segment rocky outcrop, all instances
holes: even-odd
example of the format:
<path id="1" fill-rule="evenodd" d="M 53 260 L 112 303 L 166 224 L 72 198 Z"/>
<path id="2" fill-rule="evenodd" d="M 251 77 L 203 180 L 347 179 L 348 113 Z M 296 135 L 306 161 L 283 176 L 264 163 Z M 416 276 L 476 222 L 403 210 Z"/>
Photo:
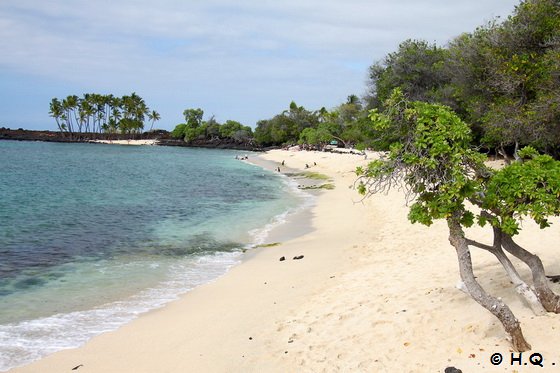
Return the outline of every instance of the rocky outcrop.
<path id="1" fill-rule="evenodd" d="M 167 131 L 161 130 L 132 135 L 126 134 L 71 133 L 56 131 L 42 131 L 19 129 L 15 130 L 2 127 L 0 130 L 0 140 L 36 141 L 59 142 L 88 142 L 94 140 L 109 140 L 146 139 L 170 139 L 170 133 Z"/>
<path id="2" fill-rule="evenodd" d="M 20 129 L 14 130 L 7 128 L 0 128 L 0 140 L 36 141 L 59 142 L 88 142 L 94 140 L 127 140 L 132 138 L 137 140 L 154 139 L 158 140 L 157 145 L 164 146 L 175 146 L 220 149 L 229 149 L 251 151 L 263 150 L 252 141 L 243 142 L 230 139 L 215 138 L 211 139 L 197 140 L 187 143 L 181 139 L 175 139 L 171 137 L 170 132 L 163 130 L 153 131 L 135 135 L 123 134 L 74 133 L 72 134 L 56 131 L 40 131 Z"/>
<path id="3" fill-rule="evenodd" d="M 251 141 L 245 142 L 238 141 L 231 139 L 226 139 L 216 138 L 209 140 L 208 139 L 202 140 L 196 140 L 188 143 L 182 140 L 178 139 L 159 139 L 158 145 L 169 146 L 178 146 L 200 148 L 227 149 L 239 150 L 254 151 L 258 151 L 263 149 L 258 146 Z"/>

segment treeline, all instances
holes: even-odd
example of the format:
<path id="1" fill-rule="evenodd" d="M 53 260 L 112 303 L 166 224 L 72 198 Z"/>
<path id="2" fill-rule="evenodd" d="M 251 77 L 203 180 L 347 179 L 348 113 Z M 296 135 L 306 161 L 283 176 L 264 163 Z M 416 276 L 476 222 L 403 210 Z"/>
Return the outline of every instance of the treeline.
<path id="1" fill-rule="evenodd" d="M 203 113 L 202 109 L 188 109 L 184 111 L 186 123 L 178 124 L 172 132 L 173 137 L 183 139 L 188 143 L 205 140 L 210 141 L 217 138 L 226 139 L 231 139 L 238 142 L 251 143 L 263 147 L 293 144 L 319 145 L 328 143 L 334 140 L 346 146 L 357 146 L 367 147 L 372 145 L 374 138 L 369 120 L 361 101 L 356 95 L 351 95 L 346 102 L 329 111 L 323 107 L 319 110 L 311 111 L 299 106 L 295 102 L 291 102 L 288 109 L 270 119 L 259 121 L 254 132 L 251 128 L 235 121 L 229 120 L 220 125 L 213 117 L 206 121 L 202 120 Z"/>
<path id="2" fill-rule="evenodd" d="M 397 51 L 390 54 L 382 61 L 370 67 L 369 80 L 368 108 L 384 109 L 384 102 L 395 88 L 400 88 L 408 100 L 444 104 L 450 107 L 470 126 L 475 135 L 475 142 L 482 147 L 515 154 L 521 146 L 530 145 L 542 151 L 558 156 L 560 152 L 560 2 L 556 0 L 529 0 L 521 2 L 507 19 L 500 23 L 493 21 L 471 33 L 465 33 L 454 39 L 444 48 L 419 40 L 407 40 L 400 45 Z"/>
<path id="3" fill-rule="evenodd" d="M 443 47 L 420 40 L 406 40 L 399 45 L 398 49 L 370 67 L 366 95 L 361 99 L 354 95 L 349 96 L 347 101 L 332 109 L 308 110 L 292 102 L 288 109 L 270 119 L 258 121 L 253 137 L 259 145 L 267 146 L 298 143 L 302 144 L 319 145 L 335 140 L 347 146 L 366 147 L 385 149 L 401 135 L 397 133 L 381 133 L 373 129 L 368 116 L 372 109 L 384 110 L 385 102 L 394 90 L 400 88 L 407 100 L 444 104 L 450 107 L 472 128 L 477 146 L 504 154 L 517 154 L 517 149 L 526 145 L 560 157 L 560 2 L 556 0 L 527 0 L 521 2 L 507 19 L 501 22 L 494 20 L 470 33 L 461 34 Z"/>
<path id="4" fill-rule="evenodd" d="M 195 109 L 187 109 L 183 111 L 185 122 L 177 125 L 171 133 L 172 137 L 178 139 L 184 139 L 185 142 L 190 143 L 197 141 L 206 141 L 211 142 L 217 140 L 224 139 L 241 143 L 253 143 L 253 132 L 251 128 L 233 120 L 228 120 L 221 125 L 213 116 L 206 121 L 203 120 L 204 111 L 199 108 Z"/>
<path id="5" fill-rule="evenodd" d="M 109 134 L 119 133 L 131 135 L 140 133 L 144 130 L 146 121 L 151 122 L 150 131 L 155 121 L 160 120 L 160 115 L 154 110 L 150 110 L 143 99 L 135 93 L 120 97 L 116 97 L 112 95 L 90 94 L 84 94 L 81 98 L 75 95 L 71 95 L 61 100 L 57 98 L 51 99 L 49 115 L 54 118 L 60 131 L 68 134 L 71 138 L 85 134 L 92 135 L 104 133 Z"/>
<path id="6" fill-rule="evenodd" d="M 461 34 L 443 47 L 421 40 L 407 40 L 401 43 L 396 51 L 370 66 L 366 94 L 361 98 L 351 94 L 345 102 L 329 110 L 325 108 L 310 110 L 291 102 L 288 108 L 272 118 L 258 121 L 254 130 L 234 120 L 219 123 L 212 117 L 203 121 L 203 109 L 188 109 L 184 110 L 185 122 L 176 126 L 171 135 L 188 143 L 219 140 L 223 139 L 258 146 L 275 146 L 300 143 L 313 147 L 320 147 L 334 140 L 345 146 L 383 150 L 400 138 L 400 134 L 375 130 L 370 121 L 371 110 L 385 111 L 385 103 L 395 89 L 399 89 L 407 100 L 446 104 L 473 129 L 475 145 L 504 154 L 516 154 L 520 147 L 530 145 L 539 150 L 560 157 L 560 2 L 556 0 L 526 0 L 521 2 L 504 21 L 494 20 L 470 33 Z M 134 93 L 120 98 L 109 95 L 86 94 L 81 98 L 71 95 L 62 100 L 53 99 L 50 106 L 50 115 L 55 118 L 60 131 L 71 134 L 82 132 L 136 134 L 144 129 L 146 119 L 152 123 L 159 119 L 159 114 L 148 109 L 143 99 Z"/>
<path id="7" fill-rule="evenodd" d="M 292 101 L 288 109 L 268 120 L 262 120 L 258 122 L 255 131 L 255 139 L 259 145 L 267 146 L 296 143 L 316 146 L 335 141 L 346 146 L 370 147 L 374 138 L 367 116 L 361 101 L 356 95 L 350 95 L 345 103 L 341 104 L 330 111 L 324 108 L 314 111 L 310 111 Z"/>

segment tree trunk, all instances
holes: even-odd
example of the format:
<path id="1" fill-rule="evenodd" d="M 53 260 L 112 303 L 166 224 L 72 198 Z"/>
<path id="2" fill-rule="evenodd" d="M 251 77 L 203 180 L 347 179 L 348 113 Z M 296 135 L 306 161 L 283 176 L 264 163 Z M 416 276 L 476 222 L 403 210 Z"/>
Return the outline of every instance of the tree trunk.
<path id="1" fill-rule="evenodd" d="M 515 142 L 514 154 L 513 154 L 515 161 L 520 161 L 521 159 L 518 153 L 519 151 L 519 143 L 520 142 L 516 141 Z"/>
<path id="2" fill-rule="evenodd" d="M 471 297 L 478 303 L 489 311 L 500 320 L 507 334 L 511 337 L 513 348 L 517 351 L 526 351 L 531 349 L 531 347 L 524 338 L 519 322 L 510 309 L 504 302 L 486 293 L 482 287 L 476 280 L 473 271 L 470 252 L 462 229 L 456 217 L 452 217 L 447 219 L 450 233 L 449 238 L 451 245 L 455 247 L 458 257 L 461 278 Z"/>
<path id="3" fill-rule="evenodd" d="M 505 254 L 501 248 L 492 253 L 498 258 L 498 259 L 503 266 L 509 277 L 515 287 L 515 289 L 528 304 L 534 313 L 534 314 L 538 316 L 542 316 L 546 314 L 546 311 L 535 292 L 522 280 L 518 273 L 509 259 Z"/>
<path id="4" fill-rule="evenodd" d="M 504 249 L 525 263 L 531 270 L 536 294 L 544 308 L 549 312 L 560 313 L 560 297 L 549 288 L 542 262 L 539 257 L 529 252 L 514 242 L 511 236 L 502 233 L 503 237 L 502 244 Z"/>
<path id="5" fill-rule="evenodd" d="M 505 163 L 509 165 L 511 162 L 511 161 L 508 155 L 503 146 L 501 143 L 499 148 L 497 148 L 497 153 L 503 157 L 505 162 Z"/>
<path id="6" fill-rule="evenodd" d="M 468 239 L 466 239 L 467 244 L 486 250 L 495 255 L 500 262 L 514 286 L 516 291 L 527 303 L 536 316 L 543 316 L 546 312 L 546 311 L 538 298 L 535 292 L 521 277 L 507 256 L 502 249 L 502 232 L 498 229 L 494 227 L 494 242 L 492 246 L 482 244 L 478 242 Z"/>

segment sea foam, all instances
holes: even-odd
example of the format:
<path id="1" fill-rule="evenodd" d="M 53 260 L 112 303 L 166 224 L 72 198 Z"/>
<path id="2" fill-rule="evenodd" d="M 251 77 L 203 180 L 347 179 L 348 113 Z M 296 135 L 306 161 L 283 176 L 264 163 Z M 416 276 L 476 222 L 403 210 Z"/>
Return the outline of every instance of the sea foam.
<path id="1" fill-rule="evenodd" d="M 93 337 L 102 333 L 114 330 L 148 311 L 162 307 L 167 303 L 176 299 L 182 294 L 200 285 L 214 280 L 225 273 L 229 268 L 239 262 L 241 258 L 241 252 L 223 252 L 196 258 L 187 259 L 180 263 L 174 264 L 170 269 L 169 278 L 155 287 L 147 289 L 124 300 L 109 303 L 89 310 L 58 314 L 48 317 L 24 321 L 0 326 L 0 371 L 4 371 L 39 359 L 57 351 L 79 347 Z"/>

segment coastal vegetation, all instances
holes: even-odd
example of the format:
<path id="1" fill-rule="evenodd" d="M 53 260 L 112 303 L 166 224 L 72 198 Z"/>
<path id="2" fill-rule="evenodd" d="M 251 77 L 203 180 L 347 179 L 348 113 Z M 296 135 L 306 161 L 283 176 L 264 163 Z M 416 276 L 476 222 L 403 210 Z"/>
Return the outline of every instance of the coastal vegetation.
<path id="1" fill-rule="evenodd" d="M 260 146 L 277 146 L 297 143 L 317 148 L 336 140 L 340 145 L 381 150 L 388 150 L 391 143 L 400 137 L 399 133 L 382 133 L 370 125 L 368 118 L 369 111 L 373 109 L 384 110 L 386 101 L 396 87 L 410 100 L 442 104 L 450 107 L 471 128 L 474 144 L 482 150 L 507 157 L 516 157 L 519 149 L 527 145 L 558 158 L 560 154 L 560 4 L 554 0 L 527 0 L 521 2 L 504 22 L 493 20 L 471 32 L 460 35 L 443 47 L 421 40 L 406 40 L 399 45 L 398 49 L 370 66 L 366 95 L 361 99 L 351 94 L 345 102 L 330 110 L 324 108 L 309 110 L 292 102 L 287 110 L 269 119 L 259 121 L 256 126 L 254 139 Z"/>
<path id="2" fill-rule="evenodd" d="M 527 0 L 521 2 L 507 19 L 500 23 L 494 20 L 470 33 L 464 33 L 453 40 L 444 48 L 423 41 L 409 40 L 402 43 L 396 52 L 391 53 L 383 60 L 370 67 L 368 104 L 370 108 L 385 109 L 384 102 L 395 88 L 400 88 L 409 100 L 445 104 L 454 110 L 471 128 L 475 145 L 494 150 L 505 156 L 516 155 L 521 146 L 530 145 L 542 151 L 558 157 L 560 149 L 560 101 L 560 4 L 555 0 Z"/>
<path id="3" fill-rule="evenodd" d="M 549 216 L 560 216 L 560 162 L 553 158 L 560 156 L 560 3 L 553 0 L 527 0 L 521 2 L 504 22 L 493 21 L 469 34 L 460 35 L 444 49 L 423 41 L 409 40 L 402 43 L 398 50 L 370 67 L 369 94 L 366 99 L 373 132 L 379 137 L 377 144 L 389 152 L 385 158 L 371 162 L 368 167 L 357 170 L 359 191 L 366 196 L 397 186 L 405 186 L 410 204 L 408 219 L 428 226 L 438 219 L 445 219 L 449 230 L 449 242 L 456 249 L 462 283 L 461 288 L 477 302 L 499 319 L 517 352 L 531 349 L 522 332 L 520 323 L 504 301 L 489 294 L 475 277 L 471 257 L 471 247 L 491 252 L 503 267 L 515 289 L 537 315 L 560 312 L 560 296 L 550 289 L 541 259 L 515 241 L 514 237 L 521 232 L 521 221 L 531 219 L 543 229 L 549 226 Z M 467 237 L 465 229 L 475 224 L 492 229 L 493 243 L 482 243 Z M 494 170 L 484 166 L 486 157 L 480 150 L 492 151 L 506 158 L 507 164 L 503 169 Z M 531 286 L 522 279 L 506 252 L 530 268 L 532 279 Z"/>
<path id="4" fill-rule="evenodd" d="M 314 110 L 308 109 L 292 101 L 287 109 L 269 119 L 257 121 L 253 137 L 254 142 L 263 147 L 299 144 L 307 148 L 321 148 L 332 142 L 345 147 L 370 148 L 377 150 L 388 150 L 391 143 L 399 138 L 400 133 L 387 133 L 388 129 L 380 130 L 370 125 L 368 116 L 371 109 L 384 110 L 386 101 L 395 88 L 399 88 L 408 100 L 447 105 L 471 128 L 473 144 L 481 150 L 508 158 L 517 158 L 519 149 L 529 145 L 540 151 L 558 158 L 560 154 L 560 4 L 554 0 L 524 0 L 516 7 L 513 13 L 502 22 L 498 19 L 456 37 L 443 47 L 421 40 L 404 40 L 398 49 L 370 66 L 368 71 L 367 92 L 361 99 L 355 95 L 349 95 L 346 101 L 328 111 L 325 107 Z M 188 124 L 189 130 L 185 131 L 185 124 L 176 132 L 190 142 L 195 137 L 211 137 L 208 129 Z"/>
<path id="5" fill-rule="evenodd" d="M 253 133 L 251 127 L 243 125 L 237 121 L 229 120 L 222 124 L 218 123 L 213 116 L 206 121 L 203 120 L 204 111 L 200 108 L 192 109 L 193 108 L 182 111 L 186 122 L 177 125 L 171 133 L 172 138 L 182 139 L 189 144 L 196 140 L 209 141 L 224 139 L 232 140 L 241 143 L 252 141 Z"/>
<path id="6" fill-rule="evenodd" d="M 492 253 L 502 265 L 516 290 L 538 316 L 547 312 L 560 313 L 560 296 L 554 293 L 548 285 L 542 262 L 538 256 L 530 252 L 517 243 L 514 238 L 521 230 L 521 220 L 532 219 L 544 229 L 550 225 L 548 217 L 560 215 L 560 162 L 547 155 L 541 155 L 534 148 L 526 147 L 517 152 L 519 159 L 500 170 L 489 169 L 484 162 L 486 158 L 472 144 L 473 132 L 465 122 L 448 107 L 439 104 L 407 100 L 400 89 L 395 89 L 384 105 L 386 109 L 382 113 L 374 109 L 370 114 L 371 123 L 382 133 L 399 134 L 398 140 L 392 143 L 386 157 L 373 161 L 365 168 L 358 168 L 358 190 L 366 196 L 386 190 L 394 186 L 405 186 L 410 204 L 408 219 L 413 223 L 419 223 L 429 226 L 437 219 L 446 219 L 449 231 L 449 241 L 457 253 L 463 290 L 477 302 L 499 319 L 517 351 L 525 351 L 532 348 L 524 337 L 518 320 L 504 301 L 487 293 L 474 275 L 470 247 L 476 247 Z M 484 244 L 468 238 L 464 229 L 476 224 L 484 227 L 489 225 L 493 233 L 493 244 Z M 532 273 L 533 287 L 529 286 L 520 276 L 504 250 L 511 254 L 529 267 Z"/>
<path id="7" fill-rule="evenodd" d="M 204 121 L 204 111 L 198 107 L 184 110 L 184 123 L 178 124 L 171 133 L 172 137 L 189 144 L 222 140 L 254 144 L 263 147 L 299 144 L 307 148 L 321 148 L 333 142 L 344 146 L 388 151 L 386 156 L 358 170 L 357 188 L 365 197 L 403 185 L 410 206 L 408 220 L 429 226 L 439 219 L 447 223 L 450 244 L 456 250 L 463 290 L 500 321 L 517 351 L 525 351 L 531 348 L 522 331 L 521 325 L 510 308 L 503 300 L 488 293 L 474 275 L 471 254 L 473 248 L 488 251 L 500 263 L 515 289 L 536 314 L 560 313 L 560 296 L 549 287 L 542 260 L 516 241 L 524 220 L 532 220 L 543 229 L 550 226 L 549 217 L 560 215 L 560 124 L 560 3 L 556 0 L 523 0 L 505 20 L 495 20 L 456 37 L 443 47 L 421 40 L 406 39 L 391 53 L 368 67 L 367 93 L 363 98 L 350 94 L 344 102 L 333 108 L 308 109 L 292 101 L 285 110 L 271 118 L 258 121 L 255 130 L 232 119 L 220 124 L 213 116 Z M 72 136 L 81 132 L 135 134 L 143 130 L 146 119 L 153 123 L 159 119 L 157 112 L 149 110 L 142 99 L 134 94 L 120 98 L 86 93 L 82 98 L 75 96 L 52 100 L 49 113 L 56 120 L 59 130 Z M 488 229 L 494 238 L 490 244 L 469 238 L 467 229 L 475 225 Z M 486 167 L 486 153 L 500 155 L 508 161 L 504 168 L 497 170 Z M 531 269 L 532 283 L 523 280 L 506 252 Z M 311 178 L 322 180 L 322 174 L 306 174 Z M 306 188 L 332 188 L 331 183 Z"/>
<path id="8" fill-rule="evenodd" d="M 355 146 L 362 148 L 373 146 L 375 137 L 371 132 L 367 120 L 367 112 L 363 106 L 361 100 L 355 95 L 349 95 L 346 102 L 329 111 L 323 107 L 318 110 L 311 111 L 306 109 L 302 106 L 298 106 L 295 102 L 291 102 L 288 109 L 270 119 L 258 121 L 255 131 L 255 139 L 257 143 L 266 146 L 274 146 L 297 143 L 314 147 L 328 144 L 334 140 L 346 147 Z"/>
<path id="9" fill-rule="evenodd" d="M 90 136 L 103 133 L 108 134 L 121 133 L 131 135 L 141 133 L 145 126 L 146 119 L 151 122 L 150 131 L 153 127 L 153 124 L 160 119 L 160 114 L 154 110 L 150 110 L 143 99 L 135 93 L 119 97 L 97 94 L 84 94 L 81 98 L 76 95 L 70 95 L 63 99 L 53 98 L 50 103 L 49 115 L 54 118 L 61 133 L 68 134 L 70 138 L 80 137 L 86 134 Z"/>
<path id="10" fill-rule="evenodd" d="M 439 46 L 426 41 L 409 39 L 402 42 L 397 49 L 369 67 L 366 94 L 361 98 L 354 94 L 349 95 L 345 101 L 333 108 L 308 109 L 292 101 L 286 109 L 271 118 L 258 121 L 254 129 L 232 119 L 220 124 L 213 116 L 203 121 L 203 109 L 184 109 L 185 122 L 177 125 L 171 134 L 175 139 L 184 140 L 187 144 L 232 142 L 257 147 L 285 146 L 299 144 L 308 149 L 320 149 L 329 144 L 360 149 L 388 150 L 391 143 L 399 138 L 399 133 L 382 133 L 371 125 L 368 116 L 371 109 L 384 110 L 386 101 L 395 88 L 399 88 L 406 99 L 447 105 L 471 128 L 474 143 L 481 151 L 509 158 L 517 158 L 519 149 L 529 145 L 556 158 L 560 157 L 560 5 L 557 0 L 525 0 L 520 2 L 511 15 L 504 20 L 497 19 L 456 37 L 445 46 Z M 158 113 L 148 109 L 142 98 L 134 93 L 120 98 L 109 95 L 86 94 L 81 98 L 74 95 L 61 99 L 54 98 L 50 105 L 50 114 L 56 121 L 59 130 L 72 136 L 81 132 L 137 134 L 144 130 L 146 120 L 152 124 L 161 118 Z"/>

